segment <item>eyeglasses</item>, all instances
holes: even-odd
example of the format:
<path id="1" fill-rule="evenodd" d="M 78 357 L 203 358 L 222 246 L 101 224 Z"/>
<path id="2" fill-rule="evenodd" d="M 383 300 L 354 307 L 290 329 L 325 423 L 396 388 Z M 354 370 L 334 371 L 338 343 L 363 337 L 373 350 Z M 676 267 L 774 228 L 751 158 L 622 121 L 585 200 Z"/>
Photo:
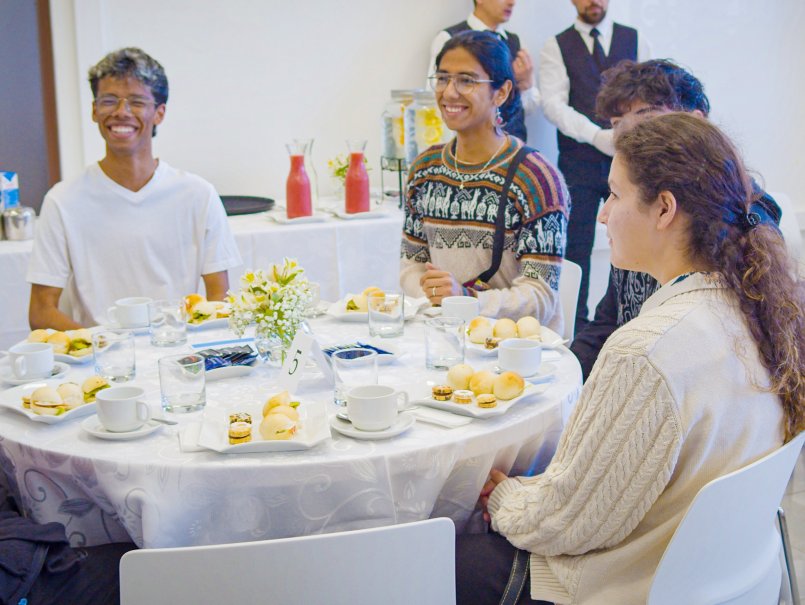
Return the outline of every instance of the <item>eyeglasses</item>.
<path id="1" fill-rule="evenodd" d="M 114 95 L 104 95 L 96 98 L 94 102 L 99 113 L 113 113 L 119 106 L 122 100 L 126 108 L 130 112 L 138 115 L 143 113 L 152 105 L 156 106 L 156 102 L 147 98 L 138 96 L 126 97 L 121 98 Z"/>
<path id="2" fill-rule="evenodd" d="M 477 79 L 467 75 L 461 74 L 454 75 L 441 73 L 438 73 L 428 78 L 431 88 L 436 92 L 443 92 L 452 80 L 455 90 L 460 94 L 470 94 L 476 87 L 479 83 L 492 83 L 494 80 L 484 79 Z"/>

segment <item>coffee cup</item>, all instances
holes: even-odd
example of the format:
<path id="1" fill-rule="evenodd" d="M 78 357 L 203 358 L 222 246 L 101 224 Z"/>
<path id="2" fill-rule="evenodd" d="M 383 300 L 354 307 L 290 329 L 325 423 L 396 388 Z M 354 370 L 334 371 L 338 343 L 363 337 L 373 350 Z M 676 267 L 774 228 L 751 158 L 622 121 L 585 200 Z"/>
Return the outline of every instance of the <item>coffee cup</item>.
<path id="1" fill-rule="evenodd" d="M 444 317 L 455 317 L 463 320 L 467 324 L 479 314 L 480 310 L 479 300 L 471 296 L 450 296 L 442 299 L 441 306 L 442 310 L 441 315 Z"/>
<path id="2" fill-rule="evenodd" d="M 111 322 L 119 327 L 128 328 L 147 327 L 149 322 L 148 305 L 153 299 L 146 297 L 129 297 L 116 300 L 114 305 L 107 310 L 107 314 Z"/>
<path id="3" fill-rule="evenodd" d="M 11 372 L 16 379 L 23 380 L 44 378 L 52 375 L 54 364 L 54 358 L 53 347 L 46 343 L 21 343 L 11 347 L 4 355 L 8 356 Z"/>
<path id="4" fill-rule="evenodd" d="M 130 432 L 138 429 L 150 419 L 150 410 L 147 404 L 142 400 L 145 394 L 144 389 L 134 386 L 117 386 L 101 390 L 96 395 L 96 407 L 98 418 L 105 429 L 110 432 Z"/>
<path id="5" fill-rule="evenodd" d="M 502 370 L 515 372 L 525 377 L 530 376 L 538 372 L 541 362 L 541 358 L 542 348 L 540 343 L 536 341 L 528 339 L 513 338 L 502 341 L 498 346 L 498 366 Z"/>
<path id="6" fill-rule="evenodd" d="M 382 431 L 392 426 L 396 420 L 399 411 L 408 407 L 409 398 L 406 392 L 396 390 L 392 387 L 384 385 L 362 385 L 350 389 L 347 394 L 347 411 L 351 423 L 357 429 L 365 431 Z"/>

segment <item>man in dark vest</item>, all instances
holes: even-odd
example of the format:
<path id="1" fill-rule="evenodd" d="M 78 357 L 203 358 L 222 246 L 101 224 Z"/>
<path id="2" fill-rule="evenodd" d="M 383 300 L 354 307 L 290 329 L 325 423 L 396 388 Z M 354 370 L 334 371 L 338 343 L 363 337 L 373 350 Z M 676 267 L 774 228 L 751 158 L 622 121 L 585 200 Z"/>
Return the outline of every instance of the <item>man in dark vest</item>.
<path id="1" fill-rule="evenodd" d="M 595 115 L 595 101 L 604 71 L 625 59 L 643 61 L 648 58 L 648 50 L 635 29 L 614 22 L 606 16 L 609 0 L 572 0 L 579 16 L 572 26 L 546 42 L 540 56 L 540 83 L 543 113 L 557 128 L 559 154 L 558 165 L 566 180 L 571 197 L 571 212 L 568 227 L 566 258 L 582 266 L 582 276 L 575 323 L 577 333 L 587 323 L 590 262 L 599 204 L 609 194 L 607 181 L 613 152 L 612 132 L 609 122 Z M 565 322 L 574 320 L 566 317 Z"/>
<path id="2" fill-rule="evenodd" d="M 500 26 L 510 19 L 516 0 L 474 0 L 474 10 L 465 21 L 454 25 L 439 32 L 432 43 L 428 77 L 436 71 L 435 60 L 446 41 L 456 34 L 468 30 L 482 31 L 487 30 L 497 33 L 507 45 L 512 57 L 512 64 L 517 86 L 521 95 L 522 109 L 503 126 L 506 132 L 526 142 L 527 134 L 525 123 L 525 116 L 538 110 L 540 103 L 539 91 L 536 86 L 533 65 L 529 54 L 521 45 L 518 35 L 503 30 Z"/>

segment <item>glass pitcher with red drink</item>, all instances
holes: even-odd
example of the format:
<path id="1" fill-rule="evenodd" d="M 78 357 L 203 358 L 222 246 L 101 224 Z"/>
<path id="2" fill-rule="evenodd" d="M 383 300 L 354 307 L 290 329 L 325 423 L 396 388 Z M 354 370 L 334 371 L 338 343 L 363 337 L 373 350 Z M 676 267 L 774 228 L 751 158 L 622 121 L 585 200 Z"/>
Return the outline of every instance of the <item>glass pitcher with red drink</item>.
<path id="1" fill-rule="evenodd" d="M 348 214 L 370 211 L 370 200 L 369 179 L 364 160 L 364 151 L 366 144 L 366 140 L 346 140 L 350 156 L 350 161 L 345 180 L 345 209 Z"/>
<path id="2" fill-rule="evenodd" d="M 305 168 L 305 155 L 307 151 L 308 142 L 296 140 L 292 143 L 285 144 L 292 162 L 286 183 L 286 213 L 288 219 L 308 216 L 312 216 L 311 184 Z"/>

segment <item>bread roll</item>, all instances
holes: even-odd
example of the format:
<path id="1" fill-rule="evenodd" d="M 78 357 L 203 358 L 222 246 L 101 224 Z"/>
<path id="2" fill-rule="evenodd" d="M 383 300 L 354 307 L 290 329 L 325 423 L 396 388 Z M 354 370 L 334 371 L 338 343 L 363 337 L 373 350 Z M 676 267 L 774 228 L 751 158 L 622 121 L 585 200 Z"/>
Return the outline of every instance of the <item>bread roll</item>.
<path id="1" fill-rule="evenodd" d="M 532 336 L 541 336 L 541 327 L 539 322 L 535 317 L 527 316 L 519 319 L 516 324 L 518 334 L 520 338 L 528 338 Z"/>
<path id="2" fill-rule="evenodd" d="M 47 342 L 48 338 L 50 334 L 48 330 L 44 329 L 37 329 L 32 331 L 29 335 L 27 339 L 28 342 Z"/>
<path id="3" fill-rule="evenodd" d="M 102 377 L 94 374 L 85 380 L 82 385 L 83 396 L 85 402 L 90 402 L 95 401 L 97 392 L 110 386 L 107 380 Z"/>
<path id="4" fill-rule="evenodd" d="M 477 344 L 483 344 L 487 338 L 492 336 L 492 323 L 486 318 L 479 316 L 470 321 L 468 328 L 468 335 L 471 342 Z"/>
<path id="5" fill-rule="evenodd" d="M 518 334 L 517 330 L 517 326 L 514 321 L 508 318 L 502 318 L 497 320 L 494 326 L 493 333 L 494 337 L 503 339 L 510 338 L 516 338 Z"/>
<path id="6" fill-rule="evenodd" d="M 491 326 L 491 322 L 486 318 L 482 316 L 477 316 L 471 320 L 468 326 L 468 330 L 471 331 L 478 328 L 482 326 Z"/>
<path id="7" fill-rule="evenodd" d="M 359 294 L 348 298 L 345 307 L 346 311 L 361 312 L 368 312 L 368 303 L 366 295 Z"/>
<path id="8" fill-rule="evenodd" d="M 56 331 L 49 335 L 46 342 L 52 346 L 55 354 L 67 354 L 70 346 L 70 339 L 65 333 Z"/>
<path id="9" fill-rule="evenodd" d="M 56 390 L 67 408 L 69 410 L 84 404 L 84 395 L 82 389 L 78 384 L 70 382 L 59 384 Z"/>
<path id="10" fill-rule="evenodd" d="M 269 410 L 268 415 L 275 414 L 281 414 L 298 423 L 299 418 L 299 414 L 296 409 L 288 405 L 280 405 L 273 407 Z"/>
<path id="11" fill-rule="evenodd" d="M 262 415 L 265 417 L 269 413 L 272 408 L 282 405 L 286 406 L 290 404 L 290 396 L 287 391 L 283 391 L 270 397 L 265 404 L 262 410 Z"/>
<path id="12" fill-rule="evenodd" d="M 449 369 L 447 375 L 448 384 L 454 389 L 467 389 L 470 378 L 474 372 L 473 368 L 467 364 L 457 364 Z"/>
<path id="13" fill-rule="evenodd" d="M 476 395 L 493 393 L 493 385 L 495 378 L 491 372 L 484 370 L 473 373 L 469 381 L 468 388 Z"/>
<path id="14" fill-rule="evenodd" d="M 282 414 L 268 414 L 262 421 L 259 428 L 261 434 L 264 440 L 287 440 L 293 437 L 296 430 L 296 422 Z"/>
<path id="15" fill-rule="evenodd" d="M 523 392 L 525 385 L 525 381 L 519 374 L 510 371 L 506 371 L 497 376 L 494 380 L 493 394 L 499 399 L 504 400 L 509 400 L 518 396 Z"/>
<path id="16" fill-rule="evenodd" d="M 374 296 L 386 296 L 383 290 L 375 286 L 368 286 L 362 293 L 362 295 L 367 297 Z"/>
<path id="17" fill-rule="evenodd" d="M 57 390 L 51 387 L 40 387 L 31 393 L 30 398 L 30 408 L 33 412 L 44 415 L 58 415 L 64 412 L 65 406 Z"/>

